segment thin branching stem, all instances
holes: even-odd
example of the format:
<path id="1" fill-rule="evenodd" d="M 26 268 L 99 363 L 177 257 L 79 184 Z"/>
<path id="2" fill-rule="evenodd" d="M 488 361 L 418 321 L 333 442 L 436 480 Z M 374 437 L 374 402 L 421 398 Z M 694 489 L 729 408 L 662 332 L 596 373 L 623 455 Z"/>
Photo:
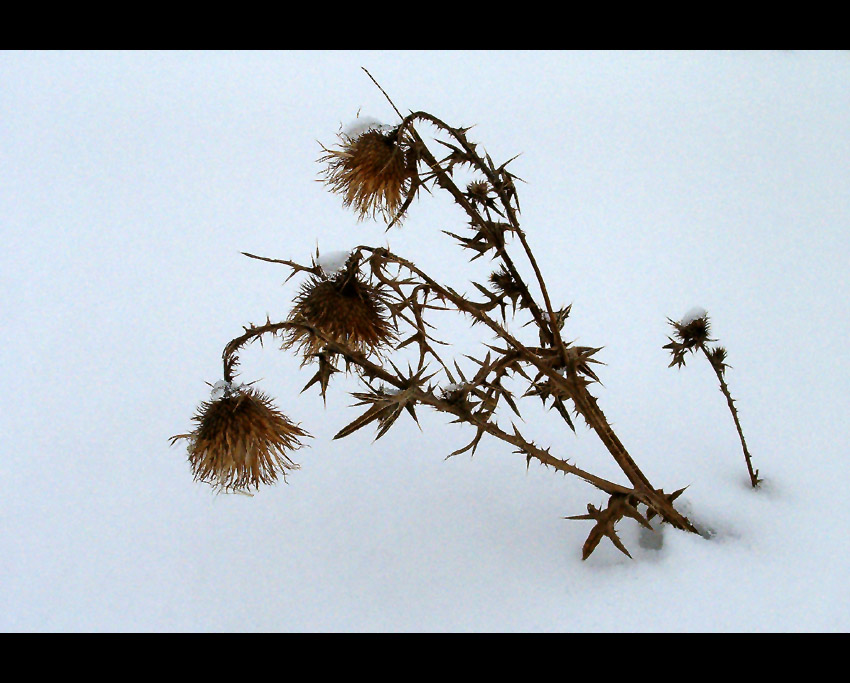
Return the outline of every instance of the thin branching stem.
<path id="1" fill-rule="evenodd" d="M 732 415 L 741 444 L 752 487 L 756 488 L 761 481 L 758 476 L 758 470 L 754 469 L 739 419 L 737 410 L 735 406 L 722 371 L 718 364 L 712 361 L 712 358 L 705 344 L 706 343 L 700 342 L 699 347 L 709 362 L 719 382 L 721 391 L 726 399 L 730 411 Z"/>
<path id="2" fill-rule="evenodd" d="M 501 429 L 492 421 L 436 396 L 432 391 L 416 388 L 412 392 L 412 397 L 419 403 L 430 406 L 439 411 L 451 414 L 516 447 L 523 453 L 559 471 L 577 476 L 607 493 L 637 494 L 634 490 L 596 476 L 552 455 L 548 450 L 540 448 L 525 439 L 517 432 L 511 434 Z M 391 373 L 381 366 L 371 361 L 365 355 L 329 339 L 326 348 L 330 351 L 341 355 L 353 364 L 358 366 L 368 375 L 400 389 L 409 389 L 403 378 Z M 317 329 L 316 334 L 322 334 Z"/>

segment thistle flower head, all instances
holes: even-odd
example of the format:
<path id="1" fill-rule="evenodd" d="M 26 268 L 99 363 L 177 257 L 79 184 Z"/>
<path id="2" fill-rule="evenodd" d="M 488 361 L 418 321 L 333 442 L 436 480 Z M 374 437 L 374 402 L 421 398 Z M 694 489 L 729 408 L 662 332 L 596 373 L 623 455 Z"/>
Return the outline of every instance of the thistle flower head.
<path id="1" fill-rule="evenodd" d="M 325 153 L 318 161 L 327 165 L 324 174 L 326 183 L 333 192 L 342 195 L 344 205 L 353 207 L 360 221 L 369 216 L 373 218 L 380 214 L 387 223 L 397 218 L 402 208 L 414 192 L 417 185 L 416 159 L 409 140 L 403 136 L 399 136 L 397 127 L 388 132 L 380 128 L 368 128 L 363 132 L 350 136 L 344 133 L 339 134 L 340 144 L 337 149 L 324 149 Z"/>
<path id="2" fill-rule="evenodd" d="M 195 480 L 210 484 L 217 489 L 228 491 L 244 491 L 251 488 L 258 489 L 260 484 L 273 484 L 280 474 L 285 479 L 285 472 L 300 467 L 288 457 L 287 452 L 302 447 L 299 438 L 310 435 L 294 424 L 276 408 L 269 396 L 249 386 L 220 382 L 214 386 L 210 401 L 202 402 L 193 418 L 197 427 L 190 433 L 171 437 L 172 445 L 183 438 L 188 441 L 187 451 Z"/>
<path id="3" fill-rule="evenodd" d="M 670 350 L 672 357 L 670 367 L 674 366 L 681 367 L 685 366 L 685 357 L 688 352 L 695 352 L 704 344 L 713 340 L 709 338 L 710 328 L 710 322 L 707 312 L 701 308 L 693 308 L 678 322 L 668 318 L 668 322 L 674 329 L 675 339 L 669 336 L 670 343 L 662 347 Z"/>
<path id="4" fill-rule="evenodd" d="M 692 348 L 709 341 L 710 323 L 707 312 L 703 309 L 695 308 L 690 311 L 678 322 L 671 321 L 671 325 L 674 327 L 675 335 L 684 346 L 688 348 Z"/>
<path id="5" fill-rule="evenodd" d="M 301 286 L 288 320 L 294 323 L 303 323 L 306 327 L 294 327 L 288 332 L 284 342 L 284 348 L 298 347 L 298 352 L 303 355 L 305 363 L 319 352 L 329 340 L 365 353 L 377 351 L 395 338 L 394 330 L 387 317 L 386 297 L 382 288 L 369 283 L 358 273 L 356 261 L 352 259 L 345 268 L 329 275 L 313 275 Z M 323 335 L 316 334 L 311 327 Z"/>

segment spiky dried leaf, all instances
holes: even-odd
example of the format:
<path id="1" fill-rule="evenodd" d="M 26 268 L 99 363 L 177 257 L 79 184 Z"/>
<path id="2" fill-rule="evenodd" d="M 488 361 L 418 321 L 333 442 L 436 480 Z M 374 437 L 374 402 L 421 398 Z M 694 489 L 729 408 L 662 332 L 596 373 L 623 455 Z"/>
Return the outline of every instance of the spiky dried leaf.
<path id="1" fill-rule="evenodd" d="M 320 393 L 326 405 L 326 393 L 331 375 L 340 371 L 334 366 L 329 353 L 319 352 L 316 356 L 320 367 L 316 373 L 300 392 L 302 393 L 314 384 L 318 383 L 320 387 Z"/>
<path id="2" fill-rule="evenodd" d="M 604 537 L 608 537 L 615 547 L 630 558 L 632 557 L 617 534 L 615 528 L 616 523 L 625 515 L 631 516 L 636 515 L 641 524 L 648 524 L 628 502 L 628 497 L 620 494 L 615 494 L 610 497 L 606 508 L 601 510 L 591 504 L 587 505 L 588 514 L 565 517 L 565 519 L 578 520 L 592 520 L 596 522 L 589 534 L 582 548 L 582 559 L 586 560 L 593 552 Z"/>

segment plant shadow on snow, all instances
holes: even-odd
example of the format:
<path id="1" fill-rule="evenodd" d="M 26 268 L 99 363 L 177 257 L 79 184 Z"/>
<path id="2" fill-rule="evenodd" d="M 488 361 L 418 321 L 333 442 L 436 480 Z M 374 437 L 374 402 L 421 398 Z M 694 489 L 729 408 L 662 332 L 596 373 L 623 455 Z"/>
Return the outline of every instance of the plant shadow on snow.
<path id="1" fill-rule="evenodd" d="M 640 526 L 636 526 L 638 535 L 637 542 L 639 547 L 648 551 L 661 551 L 664 545 L 664 535 L 666 531 L 666 525 L 657 525 L 651 530 Z M 702 538 L 706 540 L 712 540 L 723 534 L 719 532 L 715 525 L 706 523 L 696 519 L 689 515 L 689 517 Z M 681 508 L 685 509 L 684 504 Z"/>
<path id="2" fill-rule="evenodd" d="M 631 560 L 618 551 L 612 544 L 602 544 L 594 557 L 587 559 L 595 567 L 626 567 L 645 562 L 659 563 L 670 556 L 671 550 L 664 547 L 668 534 L 680 533 L 668 524 L 663 524 L 656 518 L 649 529 L 632 520 L 623 520 L 616 531 L 626 547 L 640 549 L 633 553 Z M 709 511 L 701 511 L 698 516 L 694 511 L 693 505 L 686 501 L 680 503 L 681 512 L 688 517 L 702 539 L 709 541 L 722 541 L 737 538 L 739 535 L 728 521 L 718 517 Z"/>
<path id="3" fill-rule="evenodd" d="M 746 536 L 737 529 L 734 521 L 725 514 L 724 509 L 739 509 L 742 502 L 757 503 L 758 499 L 775 501 L 785 498 L 785 491 L 778 485 L 775 477 L 760 480 L 758 489 L 753 490 L 749 478 L 737 474 L 725 477 L 725 494 L 722 501 L 717 501 L 712 505 L 705 500 L 695 503 L 683 500 L 680 504 L 682 513 L 687 516 L 703 539 L 720 543 L 742 539 Z M 671 526 L 654 522 L 652 531 L 635 523 L 621 525 L 621 531 L 625 541 L 636 545 L 643 551 L 638 559 L 660 559 L 665 543 L 665 535 L 671 533 Z"/>
<path id="4" fill-rule="evenodd" d="M 711 510 L 702 510 L 699 514 L 695 513 L 692 505 L 683 501 L 681 505 L 682 513 L 687 516 L 704 540 L 723 543 L 723 542 L 740 538 L 740 533 L 734 528 L 734 524 L 729 520 L 713 514 Z M 631 531 L 636 537 L 637 545 L 643 550 L 642 557 L 646 559 L 660 559 L 664 547 L 665 535 L 671 533 L 671 527 L 666 524 L 657 524 L 650 530 L 636 524 Z M 749 481 L 746 485 L 749 489 Z"/>

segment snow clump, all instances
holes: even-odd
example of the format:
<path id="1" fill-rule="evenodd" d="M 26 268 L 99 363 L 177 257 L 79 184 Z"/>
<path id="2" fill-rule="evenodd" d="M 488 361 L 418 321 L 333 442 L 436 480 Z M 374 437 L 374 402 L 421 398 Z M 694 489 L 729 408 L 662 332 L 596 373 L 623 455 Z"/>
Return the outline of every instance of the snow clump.
<path id="1" fill-rule="evenodd" d="M 696 320 L 700 318 L 704 318 L 707 316 L 707 312 L 704 308 L 698 307 L 693 307 L 684 315 L 680 321 L 680 325 L 687 325 Z"/>

